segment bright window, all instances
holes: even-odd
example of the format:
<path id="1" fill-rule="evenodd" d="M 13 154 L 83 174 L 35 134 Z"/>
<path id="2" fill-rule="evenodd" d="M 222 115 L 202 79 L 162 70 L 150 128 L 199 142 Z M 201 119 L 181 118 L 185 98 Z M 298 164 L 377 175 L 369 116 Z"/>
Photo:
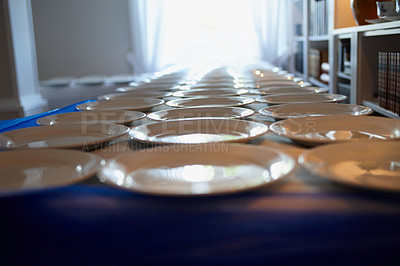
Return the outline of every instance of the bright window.
<path id="1" fill-rule="evenodd" d="M 169 0 L 165 2 L 164 33 L 164 41 L 161 48 L 161 56 L 160 60 L 162 65 L 174 63 L 201 64 L 209 63 L 218 64 L 244 64 L 259 59 L 260 55 L 257 38 L 254 25 L 251 0 Z"/>

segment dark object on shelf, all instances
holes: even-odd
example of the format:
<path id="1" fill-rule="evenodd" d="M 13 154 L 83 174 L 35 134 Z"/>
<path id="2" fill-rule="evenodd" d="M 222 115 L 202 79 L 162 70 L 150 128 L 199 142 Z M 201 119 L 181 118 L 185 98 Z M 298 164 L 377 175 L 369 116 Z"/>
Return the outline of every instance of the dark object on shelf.
<path id="1" fill-rule="evenodd" d="M 339 94 L 346 95 L 348 97 L 346 101 L 342 102 L 345 103 L 349 103 L 350 96 L 350 92 L 351 88 L 350 89 L 350 84 L 344 83 L 339 82 L 337 85 L 337 93 Z"/>
<path id="2" fill-rule="evenodd" d="M 369 19 L 378 19 L 377 12 L 376 4 L 376 0 L 351 0 L 350 4 L 352 9 L 353 15 L 358 26 L 359 25 L 364 25 L 369 24 L 364 20 Z"/>

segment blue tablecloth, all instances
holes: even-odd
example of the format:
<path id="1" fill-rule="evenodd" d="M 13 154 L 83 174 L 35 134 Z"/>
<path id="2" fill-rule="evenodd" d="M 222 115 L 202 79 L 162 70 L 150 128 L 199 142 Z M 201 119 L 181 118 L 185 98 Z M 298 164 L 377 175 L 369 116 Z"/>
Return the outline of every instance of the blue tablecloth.
<path id="1" fill-rule="evenodd" d="M 6 120 L 0 120 L 0 133 L 12 130 L 28 127 L 37 126 L 37 125 L 36 121 L 40 118 L 45 116 L 63 113 L 72 112 L 76 112 L 76 106 L 83 103 L 88 102 L 95 101 L 93 100 L 87 100 L 61 108 L 38 114 L 26 117 L 16 119 Z"/>
<path id="2" fill-rule="evenodd" d="M 212 197 L 180 198 L 147 196 L 120 190 L 94 182 L 83 183 L 61 188 L 0 198 L 0 265 L 354 265 L 400 265 L 399 250 L 400 244 L 400 195 L 358 190 L 338 186 L 311 176 L 299 169 L 295 175 L 272 187 L 244 193 Z M 0 122 L 1 132 L 36 125 L 37 118 L 51 114 L 74 111 L 77 104 L 31 117 Z M 307 190 L 289 189 L 294 182 L 307 186 Z"/>

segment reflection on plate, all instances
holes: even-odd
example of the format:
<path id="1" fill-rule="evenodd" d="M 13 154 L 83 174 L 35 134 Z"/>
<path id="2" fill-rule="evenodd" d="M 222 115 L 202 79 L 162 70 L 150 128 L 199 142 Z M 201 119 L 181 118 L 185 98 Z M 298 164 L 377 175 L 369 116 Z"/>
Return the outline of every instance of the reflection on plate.
<path id="1" fill-rule="evenodd" d="M 371 108 L 359 105 L 347 104 L 320 103 L 301 103 L 299 104 L 288 104 L 276 105 L 263 108 L 259 110 L 259 113 L 266 116 L 278 119 L 284 119 L 301 117 L 314 116 L 348 115 L 357 116 L 370 114 L 373 112 Z"/>
<path id="2" fill-rule="evenodd" d="M 320 146 L 303 153 L 299 158 L 299 162 L 312 173 L 321 177 L 334 181 L 353 186 L 374 189 L 394 191 L 400 192 L 400 142 L 396 141 L 389 141 L 385 142 L 374 142 L 344 143 Z"/>
<path id="3" fill-rule="evenodd" d="M 382 117 L 364 116 L 322 116 L 320 117 L 305 117 L 288 119 L 276 122 L 270 126 L 270 129 L 277 134 L 287 137 L 297 142 L 307 145 L 312 145 L 337 142 L 355 142 L 368 140 L 371 141 L 400 139 L 400 120 Z"/>
<path id="4" fill-rule="evenodd" d="M 98 96 L 98 100 L 127 100 L 139 98 L 161 98 L 170 96 L 172 94 L 171 92 L 151 91 L 137 91 L 139 92 L 123 93 L 116 93 Z"/>
<path id="5" fill-rule="evenodd" d="M 305 87 L 294 86 L 290 87 L 269 87 L 256 90 L 261 94 L 284 94 L 303 93 L 327 93 L 329 89 L 317 87 Z"/>
<path id="6" fill-rule="evenodd" d="M 248 91 L 244 89 L 239 89 L 241 90 L 235 89 L 230 89 L 224 88 L 226 89 L 196 89 L 184 91 L 177 91 L 172 94 L 175 97 L 196 97 L 215 96 L 232 96 L 246 94 Z"/>
<path id="7" fill-rule="evenodd" d="M 50 188 L 61 187 L 82 181 L 96 174 L 103 162 L 100 158 L 93 154 L 71 150 L 57 150 L 49 149 L 38 152 L 33 150 L 13 151 L 5 151 L 0 153 L 0 169 L 1 173 L 0 180 L 0 195 L 10 195 Z"/>
<path id="8" fill-rule="evenodd" d="M 154 120 L 160 121 L 171 120 L 183 119 L 194 118 L 241 118 L 250 116 L 254 114 L 254 111 L 249 109 L 237 107 L 206 107 L 202 108 L 185 108 L 168 110 L 164 110 L 158 111 L 148 114 L 147 118 Z"/>
<path id="9" fill-rule="evenodd" d="M 48 126 L 41 126 L 19 129 L 2 133 L 0 136 L 0 149 L 16 149 L 39 148 L 77 148 L 90 149 L 102 143 L 116 138 L 125 134 L 129 131 L 128 127 L 122 125 L 110 124 L 100 124 L 81 123 L 77 124 L 71 124 Z"/>
<path id="10" fill-rule="evenodd" d="M 268 126 L 261 123 L 249 121 L 232 119 L 210 119 L 207 118 L 203 119 L 198 119 L 176 120 L 160 122 L 138 126 L 131 129 L 129 133 L 130 137 L 138 141 L 143 142 L 162 144 L 193 144 L 202 143 L 225 142 L 246 142 L 252 139 L 260 136 L 264 134 L 268 131 Z"/>
<path id="11" fill-rule="evenodd" d="M 167 146 L 144 150 L 124 155 L 108 162 L 98 175 L 101 182 L 124 189 L 141 193 L 164 196 L 198 196 L 228 194 L 254 189 L 271 184 L 290 174 L 295 167 L 295 162 L 290 156 L 273 149 L 253 145 L 227 144 L 214 144 Z"/>
<path id="12" fill-rule="evenodd" d="M 247 97 L 214 97 L 210 98 L 192 98 L 178 99 L 169 101 L 166 103 L 168 106 L 175 107 L 230 107 L 241 106 L 253 103 L 254 99 Z"/>
<path id="13" fill-rule="evenodd" d="M 257 98 L 257 101 L 266 103 L 270 104 L 274 104 L 297 103 L 315 103 L 320 102 L 318 103 L 338 102 L 346 100 L 348 96 L 337 94 L 329 94 L 325 93 L 317 94 L 294 93 L 292 94 L 279 94 L 263 96 Z"/>
<path id="14" fill-rule="evenodd" d="M 108 123 L 127 124 L 132 122 L 143 118 L 146 116 L 144 113 L 135 111 L 113 110 L 105 110 L 103 111 L 88 111 L 65 113 L 52 115 L 41 118 L 37 120 L 37 124 L 42 125 L 55 125 L 60 124 L 83 123 Z"/>
<path id="15" fill-rule="evenodd" d="M 78 105 L 76 108 L 78 110 L 92 111 L 93 110 L 126 110 L 143 111 L 147 111 L 151 109 L 156 106 L 162 105 L 165 101 L 161 99 L 145 98 L 134 98 L 127 100 L 118 100 L 100 101 L 90 102 Z"/>

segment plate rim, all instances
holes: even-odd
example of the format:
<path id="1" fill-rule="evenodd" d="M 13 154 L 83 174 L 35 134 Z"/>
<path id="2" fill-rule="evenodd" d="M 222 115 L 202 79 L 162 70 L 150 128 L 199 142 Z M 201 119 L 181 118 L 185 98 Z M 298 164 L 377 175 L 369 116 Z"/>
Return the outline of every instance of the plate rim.
<path id="1" fill-rule="evenodd" d="M 300 117 L 298 118 L 293 118 L 277 121 L 271 124 L 269 128 L 273 133 L 290 139 L 296 142 L 303 144 L 307 146 L 313 145 L 324 144 L 345 143 L 362 142 L 362 140 L 355 139 L 345 140 L 341 140 L 319 139 L 315 139 L 300 137 L 295 135 L 279 134 L 274 128 L 278 125 L 282 123 L 288 122 L 290 120 L 294 120 L 307 119 L 307 117 Z M 326 119 L 330 118 L 331 119 L 337 117 L 345 119 L 373 119 L 388 119 L 393 121 L 392 118 L 385 117 L 363 116 L 358 116 L 338 115 L 333 116 L 316 116 L 312 118 L 319 119 Z M 396 140 L 400 140 L 400 135 L 399 137 L 382 140 L 369 140 L 369 142 L 390 141 Z"/>
<path id="2" fill-rule="evenodd" d="M 312 104 L 319 105 L 333 104 L 340 105 L 339 103 L 326 103 L 319 102 L 315 103 L 291 103 L 281 104 L 269 106 L 264 107 L 258 110 L 259 113 L 267 117 L 279 119 L 288 119 L 293 118 L 308 117 L 307 115 L 297 116 L 291 116 L 283 115 L 269 116 L 265 111 L 265 109 L 271 108 L 275 108 L 280 106 L 293 105 L 308 105 Z M 350 114 L 347 116 L 364 116 L 372 114 L 375 111 L 371 108 L 366 106 L 354 104 L 344 104 L 348 106 L 350 105 L 353 106 L 357 106 L 365 108 L 365 110 L 369 111 L 360 115 L 350 115 Z M 337 114 L 332 114 L 334 115 L 317 115 L 320 116 L 332 116 Z"/>
<path id="3" fill-rule="evenodd" d="M 91 147 L 115 139 L 124 135 L 129 132 L 130 128 L 126 126 L 118 124 L 106 123 L 95 123 L 97 124 L 86 123 L 86 125 L 89 126 L 101 126 L 101 127 L 105 126 L 117 128 L 120 128 L 122 132 L 111 136 L 106 137 L 96 140 L 83 143 L 70 144 L 66 145 L 58 145 L 47 147 L 49 146 L 41 147 L 26 147 L 26 144 L 21 146 L 6 147 L 0 143 L 0 149 L 9 150 L 13 150 L 50 149 L 76 149 L 86 147 Z M 49 129 L 51 130 L 55 130 L 60 127 L 69 128 L 76 126 L 81 126 L 85 123 L 76 123 L 74 124 L 67 124 L 48 126 L 36 126 L 17 129 L 0 133 L 0 136 L 4 136 L 9 139 L 11 139 L 7 135 L 11 134 L 16 131 L 21 132 L 25 131 L 36 130 L 40 131 L 41 129 L 45 130 Z"/>
<path id="4" fill-rule="evenodd" d="M 99 100 L 91 102 L 80 104 L 76 106 L 76 110 L 83 111 L 89 111 L 110 110 L 117 110 L 138 111 L 145 111 L 161 105 L 165 103 L 165 100 L 161 99 L 149 98 L 144 97 L 142 98 L 133 98 L 130 100 L 106 100 L 108 101 L 103 100 Z M 126 107 L 128 108 L 120 107 L 122 108 L 114 107 L 104 108 L 88 110 L 89 109 L 79 109 L 85 106 L 89 106 L 95 104 L 103 103 L 118 102 L 128 102 L 132 100 L 136 100 L 139 99 L 147 99 L 157 101 L 159 103 L 149 104 L 145 106 L 137 107 Z"/>
<path id="5" fill-rule="evenodd" d="M 292 95 L 307 95 L 330 96 L 340 96 L 340 99 L 336 100 L 334 100 L 319 102 L 317 103 L 335 103 L 347 100 L 348 98 L 346 95 L 329 93 L 293 93 L 281 94 L 277 93 L 275 94 L 271 94 L 257 97 L 256 100 L 257 102 L 261 103 L 274 104 L 274 105 L 278 104 L 297 103 L 312 103 L 310 102 L 291 102 L 273 101 L 269 101 L 265 99 L 267 97 L 276 96 L 280 96 L 287 95 L 285 96 Z M 316 102 L 311 102 L 314 103 Z"/>
<path id="6" fill-rule="evenodd" d="M 228 117 L 231 119 L 238 119 L 248 117 L 256 113 L 255 112 L 255 111 L 251 109 L 243 107 L 236 107 L 238 106 L 233 107 L 229 106 L 231 107 L 220 106 L 222 107 L 194 107 L 180 108 L 176 108 L 172 109 L 155 111 L 148 114 L 147 113 L 147 118 L 148 118 L 153 121 L 168 121 L 177 120 L 188 119 L 188 118 L 176 119 L 167 119 L 161 120 L 152 118 L 152 114 L 157 113 L 170 112 L 168 111 L 176 112 L 174 111 L 178 112 L 182 110 L 191 109 L 212 109 L 216 108 L 233 109 L 242 109 L 248 111 L 250 111 L 251 114 L 245 116 L 235 117 L 234 118 Z M 193 119 L 191 118 L 189 118 L 189 119 Z"/>
<path id="7" fill-rule="evenodd" d="M 218 98 L 222 99 L 237 98 L 245 98 L 244 100 L 247 100 L 251 102 L 245 103 L 244 104 L 242 99 L 242 101 L 236 104 L 222 105 L 217 106 L 213 105 L 209 106 L 210 105 L 190 106 L 183 106 L 180 104 L 176 104 L 174 103 L 185 101 L 203 99 L 209 99 L 206 97 L 194 97 L 177 99 L 171 100 L 166 102 L 165 104 L 171 107 L 180 108 L 199 107 L 236 107 L 243 106 L 254 103 L 255 101 L 253 98 L 244 96 L 231 96 L 227 97 L 213 97 L 212 99 Z"/>
<path id="8" fill-rule="evenodd" d="M 372 145 L 377 145 L 381 146 L 382 144 L 386 145 L 399 144 L 399 142 L 395 140 L 388 140 L 386 141 L 382 140 L 373 142 L 369 141 L 353 142 L 348 142 L 332 143 L 320 146 L 304 151 L 299 155 L 298 159 L 298 163 L 304 168 L 311 174 L 320 178 L 337 183 L 355 188 L 359 188 L 372 190 L 392 192 L 400 193 L 400 188 L 398 189 L 382 188 L 374 186 L 368 186 L 353 182 L 350 181 L 332 173 L 324 171 L 325 173 L 324 175 L 319 171 L 315 171 L 315 169 L 311 169 L 309 164 L 306 163 L 307 156 L 312 156 L 315 151 L 322 151 L 326 150 L 328 151 L 333 148 L 342 148 L 342 150 L 346 148 L 351 148 L 358 147 L 361 145 L 365 146 Z M 326 161 L 324 159 L 324 164 Z"/>
<path id="9" fill-rule="evenodd" d="M 248 137 L 230 140 L 218 141 L 212 141 L 206 143 L 228 143 L 247 142 L 255 138 L 260 137 L 265 134 L 270 130 L 268 125 L 258 122 L 245 120 L 235 119 L 212 118 L 199 118 L 197 119 L 172 120 L 163 121 L 147 124 L 140 125 L 132 128 L 128 133 L 130 139 L 140 142 L 149 144 L 168 145 L 177 145 L 200 144 L 204 143 L 178 143 L 174 142 L 154 141 L 141 139 L 133 137 L 131 132 L 133 132 L 138 128 L 144 128 L 150 126 L 160 126 L 160 124 L 173 123 L 183 123 L 191 121 L 195 121 L 202 120 L 202 121 L 209 120 L 217 120 L 223 122 L 233 121 L 239 123 L 258 124 L 264 126 L 265 130 L 262 134 L 258 134 L 254 136 L 250 136 Z"/>
<path id="10" fill-rule="evenodd" d="M 105 110 L 95 110 L 91 111 L 83 111 L 69 112 L 51 115 L 48 115 L 40 118 L 36 120 L 36 124 L 41 126 L 45 126 L 66 124 L 84 123 L 86 122 L 80 122 L 62 123 L 50 124 L 48 120 L 54 117 L 66 114 L 77 114 L 83 112 L 96 112 L 94 113 L 103 112 L 108 112 Z M 119 123 L 120 122 L 114 122 L 102 121 L 105 123 L 125 124 L 142 119 L 146 117 L 146 114 L 142 112 L 138 111 L 130 110 L 113 110 L 111 111 L 116 112 L 131 113 L 138 113 L 136 114 L 141 116 L 133 119 L 125 120 Z M 111 110 L 108 110 L 109 113 Z"/>
<path id="11" fill-rule="evenodd" d="M 166 197 L 189 198 L 207 197 L 228 195 L 240 193 L 248 191 L 252 191 L 278 183 L 282 181 L 289 176 L 298 168 L 298 161 L 288 154 L 275 148 L 263 146 L 259 146 L 235 143 L 229 143 L 228 145 L 231 147 L 245 148 L 256 149 L 262 149 L 266 151 L 270 151 L 275 152 L 278 157 L 278 155 L 292 163 L 292 168 L 285 174 L 275 180 L 268 183 L 263 183 L 256 186 L 238 189 L 234 191 L 226 189 L 226 190 L 222 192 L 206 193 L 199 194 L 187 193 L 186 194 L 180 193 L 161 193 L 145 191 L 140 189 L 123 187 L 113 182 L 109 181 L 109 179 L 103 175 L 103 171 L 108 164 L 113 162 L 117 162 L 117 160 L 126 156 L 133 156 L 137 153 L 144 152 L 157 152 L 164 151 L 165 153 L 174 152 L 173 145 L 166 146 L 153 148 L 149 148 L 141 150 L 136 151 L 133 153 L 120 155 L 112 160 L 107 161 L 105 165 L 99 171 L 97 175 L 98 179 L 104 184 L 120 189 L 127 191 L 144 195 Z M 215 145 L 225 145 L 221 143 L 203 143 L 201 144 L 184 144 L 188 147 L 187 151 L 190 151 L 190 147 L 195 147 Z M 169 151 L 165 152 L 166 148 Z"/>
<path id="12" fill-rule="evenodd" d="M 78 151 L 79 150 L 64 149 L 51 148 L 41 151 L 41 152 L 53 154 L 52 153 L 75 155 L 79 154 L 86 157 L 96 164 L 88 172 L 81 176 L 76 178 L 69 182 L 65 182 L 61 184 L 54 185 L 42 187 L 21 189 L 14 189 L 0 190 L 0 198 L 3 197 L 22 195 L 50 190 L 70 186 L 81 182 L 87 180 L 96 175 L 100 171 L 106 160 L 97 155 L 93 153 Z M 37 156 L 37 151 L 31 149 L 26 150 L 9 150 L 1 152 L 0 154 L 8 154 L 13 153 L 19 155 L 26 156 L 27 154 L 32 153 L 32 156 Z M 63 159 L 67 160 L 73 157 L 64 156 Z"/>

